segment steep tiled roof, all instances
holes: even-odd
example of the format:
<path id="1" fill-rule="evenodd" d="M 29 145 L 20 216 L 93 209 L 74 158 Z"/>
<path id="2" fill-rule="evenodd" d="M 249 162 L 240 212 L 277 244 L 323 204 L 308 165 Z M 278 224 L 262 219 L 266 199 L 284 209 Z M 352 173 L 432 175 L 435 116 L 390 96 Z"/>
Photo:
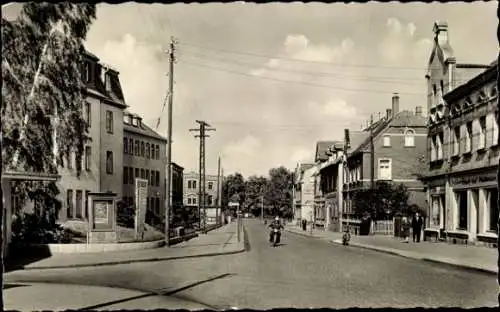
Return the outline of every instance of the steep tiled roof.
<path id="1" fill-rule="evenodd" d="M 134 133 L 153 138 L 166 142 L 168 140 L 156 132 L 148 126 L 143 122 L 141 122 L 139 126 L 134 126 L 127 123 L 124 123 L 124 131 L 126 131 Z M 131 114 L 137 117 L 139 115 Z"/>
<path id="2" fill-rule="evenodd" d="M 314 166 L 314 164 L 304 163 L 302 165 L 301 163 L 299 168 L 300 172 L 303 172 Z"/>
<path id="3" fill-rule="evenodd" d="M 396 115 L 394 119 L 390 122 L 390 126 L 395 127 L 425 127 L 426 125 L 427 118 L 422 116 L 418 116 L 413 113 L 414 112 L 406 111 L 401 111 L 400 113 Z"/>
<path id="4" fill-rule="evenodd" d="M 326 155 L 326 153 L 328 150 L 328 148 L 336 143 L 336 141 L 318 141 L 316 145 L 316 148 L 315 161 L 324 161 L 328 159 L 328 155 Z"/>

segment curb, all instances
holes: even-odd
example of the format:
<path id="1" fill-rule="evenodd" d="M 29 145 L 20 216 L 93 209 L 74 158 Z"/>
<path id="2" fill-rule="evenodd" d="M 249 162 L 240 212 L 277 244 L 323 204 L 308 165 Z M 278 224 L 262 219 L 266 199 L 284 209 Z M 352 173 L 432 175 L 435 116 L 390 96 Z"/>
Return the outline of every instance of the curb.
<path id="1" fill-rule="evenodd" d="M 419 260 L 427 262 L 446 265 L 471 271 L 479 272 L 497 276 L 498 272 L 490 270 L 490 269 L 474 267 L 469 265 L 454 263 L 448 261 L 418 256 L 417 254 L 416 256 L 408 254 L 408 252 L 404 251 L 398 251 L 393 249 L 385 248 L 354 243 L 349 243 L 349 246 L 365 249 L 371 250 L 383 253 L 390 254 L 408 259 Z M 335 244 L 342 245 L 342 242 L 339 240 L 331 240 L 331 242 Z"/>
<path id="2" fill-rule="evenodd" d="M 150 258 L 146 258 L 130 260 L 126 260 L 107 262 L 84 264 L 57 265 L 49 266 L 29 267 L 13 268 L 12 272 L 17 271 L 41 270 L 54 269 L 78 268 L 89 267 L 94 267 L 115 265 L 136 263 L 151 262 L 166 261 L 184 259 L 209 257 L 225 255 L 230 255 L 242 253 L 248 251 L 244 243 L 246 236 L 246 231 L 243 231 L 243 246 L 239 246 L 238 249 L 231 251 L 219 252 L 215 252 L 200 254 L 189 255 L 179 256 L 171 256 Z"/>

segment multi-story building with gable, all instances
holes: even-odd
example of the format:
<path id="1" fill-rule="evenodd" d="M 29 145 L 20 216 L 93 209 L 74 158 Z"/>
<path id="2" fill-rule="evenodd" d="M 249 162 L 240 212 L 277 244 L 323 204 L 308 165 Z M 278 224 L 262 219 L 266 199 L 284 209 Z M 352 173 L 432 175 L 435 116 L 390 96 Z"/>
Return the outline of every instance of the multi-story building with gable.
<path id="1" fill-rule="evenodd" d="M 429 114 L 428 135 L 429 174 L 426 178 L 429 217 L 425 236 L 444 239 L 454 242 L 473 242 L 478 241 L 488 243 L 496 242 L 498 231 L 496 223 L 498 219 L 498 211 L 496 205 L 498 195 L 496 177 L 499 162 L 498 139 L 498 108 L 496 104 L 498 96 L 496 62 L 488 65 L 465 64 L 457 63 L 449 42 L 447 23 L 437 21 L 434 25 L 434 46 L 428 64 L 428 71 L 426 77 L 428 88 L 428 110 Z"/>
<path id="2" fill-rule="evenodd" d="M 310 217 L 313 211 L 314 195 L 314 178 L 311 174 L 315 171 L 314 164 L 302 163 L 303 164 L 298 164 L 294 172 L 294 219 L 295 223 L 302 220 L 306 220 L 310 221 Z"/>
<path id="3" fill-rule="evenodd" d="M 198 216 L 199 196 L 200 188 L 199 177 L 199 173 L 192 171 L 190 172 L 184 173 L 183 177 L 184 181 L 183 190 L 184 194 L 183 198 L 184 206 L 189 212 L 190 216 Z M 205 187 L 206 200 L 205 202 L 207 210 L 207 223 L 212 223 L 215 219 L 215 209 L 218 204 L 217 199 L 219 186 L 218 185 L 218 176 L 214 175 L 206 174 L 205 179 Z M 220 215 L 220 209 L 219 211 L 219 217 Z"/>
<path id="4" fill-rule="evenodd" d="M 60 191 L 59 199 L 63 203 L 59 213 L 59 220 L 78 219 L 87 219 L 87 193 L 92 192 L 111 192 L 116 194 L 119 199 L 122 195 L 123 168 L 123 116 L 126 106 L 119 79 L 119 73 L 100 62 L 98 57 L 87 51 L 83 55 L 82 78 L 87 86 L 87 99 L 84 109 L 85 119 L 89 126 L 88 130 L 91 140 L 85 145 L 83 159 L 81 176 L 77 177 L 75 172 L 76 162 L 74 152 L 66 158 L 64 168 L 58 168 L 62 178 L 57 184 Z"/>

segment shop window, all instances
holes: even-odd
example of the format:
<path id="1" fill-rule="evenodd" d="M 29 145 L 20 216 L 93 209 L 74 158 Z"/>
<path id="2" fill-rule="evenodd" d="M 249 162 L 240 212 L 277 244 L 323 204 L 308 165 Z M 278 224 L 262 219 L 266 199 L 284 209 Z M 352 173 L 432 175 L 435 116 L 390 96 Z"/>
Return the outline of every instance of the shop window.
<path id="1" fill-rule="evenodd" d="M 458 213 L 458 221 L 459 221 L 458 225 L 458 229 L 461 230 L 467 230 L 468 226 L 468 196 L 467 191 L 461 191 L 457 193 L 458 195 L 458 202 L 459 206 Z"/>
<path id="2" fill-rule="evenodd" d="M 498 224 L 499 213 L 497 205 L 498 205 L 498 189 L 495 188 L 490 190 L 489 207 L 489 226 L 488 230 L 491 232 L 494 232 L 498 234 L 498 228 L 497 222 Z"/>

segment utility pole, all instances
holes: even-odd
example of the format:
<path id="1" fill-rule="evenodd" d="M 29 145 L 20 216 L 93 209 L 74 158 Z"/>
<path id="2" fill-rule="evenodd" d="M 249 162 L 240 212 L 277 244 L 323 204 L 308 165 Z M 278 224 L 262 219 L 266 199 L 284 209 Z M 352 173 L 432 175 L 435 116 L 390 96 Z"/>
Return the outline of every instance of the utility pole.
<path id="1" fill-rule="evenodd" d="M 220 224 L 219 223 L 219 214 L 218 212 L 221 207 L 220 203 L 221 191 L 220 193 L 221 171 L 221 158 L 219 154 L 218 161 L 218 167 L 217 186 L 217 195 L 216 214 L 216 225 Z"/>
<path id="2" fill-rule="evenodd" d="M 374 179 L 375 173 L 375 163 L 374 150 L 373 131 L 373 114 L 371 114 L 370 125 L 370 159 L 371 179 L 371 187 L 372 191 L 374 190 L 375 186 L 375 177 Z"/>
<path id="3" fill-rule="evenodd" d="M 171 189 L 172 173 L 171 175 L 172 167 L 172 121 L 174 78 L 175 46 L 176 42 L 172 36 L 171 39 L 169 53 L 169 92 L 170 94 L 168 100 L 168 118 L 167 141 L 166 176 L 165 195 L 165 236 L 166 246 L 170 246 L 170 229 L 171 209 L 171 205 L 172 187 Z"/>
<path id="4" fill-rule="evenodd" d="M 191 129 L 188 131 L 198 131 L 200 135 L 195 135 L 196 138 L 200 138 L 200 143 L 199 166 L 199 194 L 198 213 L 200 217 L 199 223 L 199 227 L 201 230 L 201 211 L 203 210 L 204 217 L 203 226 L 203 233 L 206 233 L 206 199 L 205 176 L 205 138 L 210 137 L 204 132 L 209 131 L 215 131 L 216 129 L 211 127 L 209 124 L 204 121 L 196 120 L 196 122 L 200 125 L 200 129 Z"/>
<path id="5" fill-rule="evenodd" d="M 343 165 L 345 173 L 344 173 L 346 177 L 346 204 L 345 206 L 347 222 L 347 228 L 350 232 L 349 225 L 350 218 L 347 214 L 348 209 L 347 205 L 350 205 L 350 189 L 349 185 L 350 181 L 348 161 L 348 156 L 347 152 L 350 147 L 350 136 L 349 129 L 344 129 L 344 152 L 343 150 L 344 163 Z M 341 232 L 343 226 L 341 222 Z"/>

